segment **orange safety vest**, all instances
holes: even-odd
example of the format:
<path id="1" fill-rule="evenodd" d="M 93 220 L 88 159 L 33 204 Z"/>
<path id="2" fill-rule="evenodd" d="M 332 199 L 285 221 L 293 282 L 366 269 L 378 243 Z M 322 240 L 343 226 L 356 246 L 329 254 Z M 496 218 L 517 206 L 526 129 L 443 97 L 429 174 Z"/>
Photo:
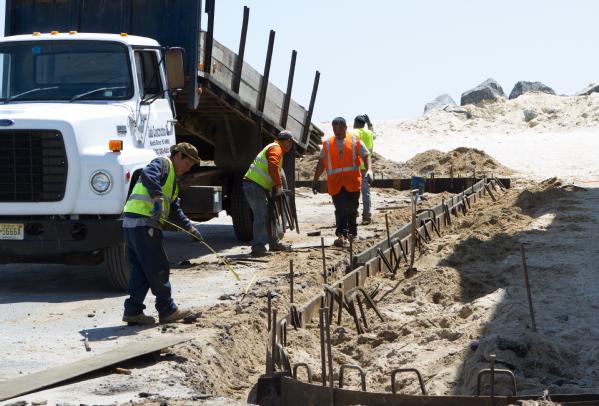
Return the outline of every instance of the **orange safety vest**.
<path id="1" fill-rule="evenodd" d="M 334 136 L 323 142 L 324 159 L 324 163 L 327 173 L 328 194 L 335 195 L 339 193 L 343 187 L 349 192 L 356 192 L 361 190 L 361 182 L 362 182 L 360 170 L 361 159 L 359 155 L 360 145 L 360 138 L 346 133 L 343 152 L 342 156 L 340 156 L 336 137 Z"/>

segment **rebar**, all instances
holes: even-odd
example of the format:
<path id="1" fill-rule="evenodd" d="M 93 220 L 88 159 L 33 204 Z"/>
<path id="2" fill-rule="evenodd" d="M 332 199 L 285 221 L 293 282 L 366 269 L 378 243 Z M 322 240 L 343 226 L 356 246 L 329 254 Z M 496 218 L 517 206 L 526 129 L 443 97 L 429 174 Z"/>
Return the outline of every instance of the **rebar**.
<path id="1" fill-rule="evenodd" d="M 532 326 L 533 332 L 537 332 L 534 312 L 532 299 L 532 295 L 530 286 L 529 282 L 528 269 L 526 259 L 525 247 L 524 244 L 521 244 L 521 251 L 523 267 L 525 283 L 527 294 L 529 310 Z"/>
<path id="2" fill-rule="evenodd" d="M 293 259 L 290 259 L 289 264 L 290 269 L 289 273 L 290 281 L 290 303 L 294 303 L 294 276 Z"/>
<path id="3" fill-rule="evenodd" d="M 327 382 L 326 377 L 327 372 L 326 367 L 326 363 L 325 340 L 325 335 L 324 331 L 325 327 L 325 319 L 326 317 L 325 308 L 320 308 L 319 313 L 319 319 L 320 341 L 320 345 L 321 349 L 320 353 L 321 357 L 321 366 L 322 386 L 325 387 Z"/>
<path id="4" fill-rule="evenodd" d="M 324 237 L 321 237 L 321 247 L 322 263 L 323 271 L 324 283 L 326 286 L 327 282 L 327 276 L 326 261 L 325 250 Z"/>
<path id="5" fill-rule="evenodd" d="M 332 355 L 331 336 L 329 318 L 324 316 L 325 323 L 326 329 L 325 327 L 326 343 L 327 343 L 328 367 L 330 372 L 329 375 L 329 384 L 332 389 L 334 387 L 333 374 L 333 359 Z M 325 316 L 326 316 L 327 310 L 326 308 L 324 311 Z"/>

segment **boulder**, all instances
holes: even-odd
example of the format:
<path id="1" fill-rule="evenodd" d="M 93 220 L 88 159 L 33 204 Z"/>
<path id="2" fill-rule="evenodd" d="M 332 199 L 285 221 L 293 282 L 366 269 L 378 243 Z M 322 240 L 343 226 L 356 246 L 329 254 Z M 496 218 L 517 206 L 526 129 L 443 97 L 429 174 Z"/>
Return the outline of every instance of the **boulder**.
<path id="1" fill-rule="evenodd" d="M 538 116 L 538 113 L 533 109 L 525 109 L 523 110 L 524 120 L 527 122 L 529 122 Z"/>
<path id="2" fill-rule="evenodd" d="M 427 103 L 426 104 L 424 108 L 424 113 L 426 113 L 431 110 L 444 108 L 449 105 L 455 105 L 456 103 L 455 102 L 449 94 L 442 94 L 434 99 L 434 100 Z"/>
<path id="3" fill-rule="evenodd" d="M 501 97 L 505 97 L 505 94 L 501 86 L 493 79 L 489 78 L 477 86 L 465 92 L 461 96 L 461 105 L 472 104 L 476 104 L 487 100 L 494 101 Z"/>
<path id="4" fill-rule="evenodd" d="M 590 84 L 585 88 L 579 92 L 574 95 L 578 96 L 582 96 L 589 95 L 596 92 L 599 92 L 599 84 L 591 83 L 593 84 Z"/>
<path id="5" fill-rule="evenodd" d="M 514 99 L 526 93 L 531 92 L 540 92 L 555 95 L 555 91 L 541 82 L 536 82 L 518 81 L 515 85 L 510 94 L 508 99 Z"/>

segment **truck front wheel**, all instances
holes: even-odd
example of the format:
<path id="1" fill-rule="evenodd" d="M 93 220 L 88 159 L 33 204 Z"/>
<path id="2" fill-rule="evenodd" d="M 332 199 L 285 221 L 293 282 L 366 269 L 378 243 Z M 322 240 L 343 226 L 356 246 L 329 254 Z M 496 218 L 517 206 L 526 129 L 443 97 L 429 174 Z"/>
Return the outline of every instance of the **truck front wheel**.
<path id="1" fill-rule="evenodd" d="M 246 200 L 245 196 L 243 192 L 242 183 L 242 179 L 238 179 L 232 184 L 230 208 L 234 231 L 238 239 L 243 242 L 250 242 L 253 238 L 253 215 L 250 207 Z"/>
<path id="2" fill-rule="evenodd" d="M 127 254 L 127 248 L 125 242 L 121 242 L 120 244 L 104 249 L 104 262 L 110 283 L 118 290 L 127 290 L 129 278 L 131 273 Z"/>

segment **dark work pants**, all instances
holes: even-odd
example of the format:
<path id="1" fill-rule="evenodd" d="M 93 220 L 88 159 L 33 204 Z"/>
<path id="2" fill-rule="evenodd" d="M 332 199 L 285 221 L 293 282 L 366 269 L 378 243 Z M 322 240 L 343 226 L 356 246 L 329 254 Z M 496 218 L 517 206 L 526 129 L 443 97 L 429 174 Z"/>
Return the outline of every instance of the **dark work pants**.
<path id="1" fill-rule="evenodd" d="M 335 207 L 336 227 L 336 236 L 343 235 L 347 237 L 349 235 L 357 236 L 357 225 L 356 221 L 358 213 L 360 191 L 353 192 L 349 192 L 343 187 L 340 192 L 332 196 L 333 202 Z"/>
<path id="2" fill-rule="evenodd" d="M 155 306 L 160 317 L 166 317 L 173 313 L 177 308 L 171 296 L 171 286 L 169 280 L 170 271 L 168 259 L 163 247 L 163 235 L 161 229 L 145 226 L 130 228 L 124 228 L 128 251 L 128 255 L 131 268 L 131 274 L 128 287 L 130 297 L 125 301 L 125 315 L 130 316 L 142 313 L 145 308 L 143 302 L 150 288 L 156 299 Z"/>

